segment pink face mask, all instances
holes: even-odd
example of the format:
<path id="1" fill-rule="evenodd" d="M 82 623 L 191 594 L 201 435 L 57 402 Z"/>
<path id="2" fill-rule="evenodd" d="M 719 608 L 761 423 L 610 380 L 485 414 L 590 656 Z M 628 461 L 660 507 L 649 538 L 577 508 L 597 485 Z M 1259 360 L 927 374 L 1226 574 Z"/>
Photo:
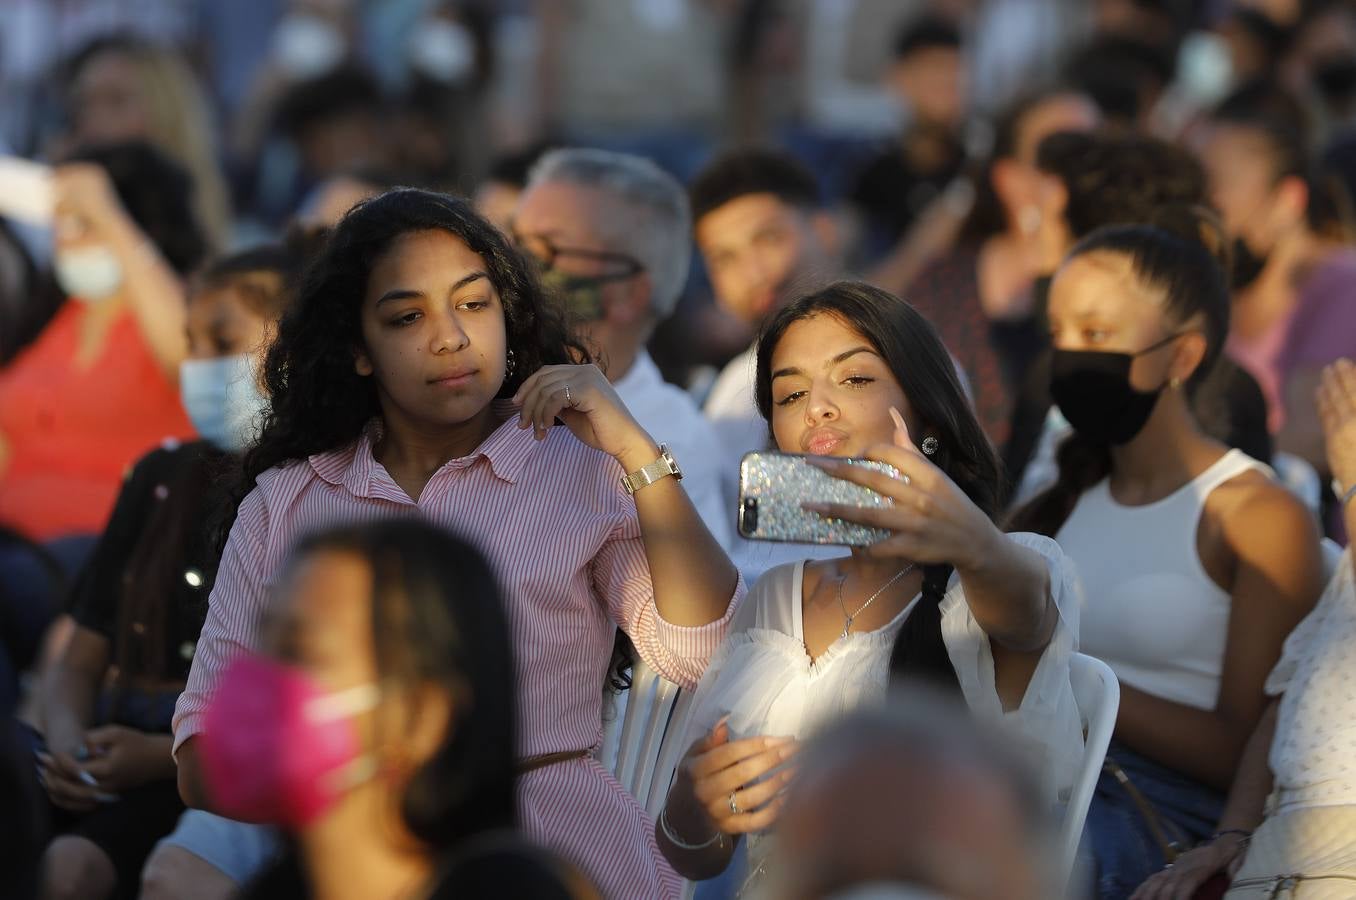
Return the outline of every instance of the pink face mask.
<path id="1" fill-rule="evenodd" d="M 324 814 L 345 792 L 373 775 L 375 763 L 363 754 L 352 718 L 377 706 L 380 690 L 372 683 L 329 694 L 298 668 L 252 654 L 241 657 L 228 667 L 207 711 L 204 729 L 199 741 L 206 785 L 217 811 L 228 817 L 298 829 Z"/>

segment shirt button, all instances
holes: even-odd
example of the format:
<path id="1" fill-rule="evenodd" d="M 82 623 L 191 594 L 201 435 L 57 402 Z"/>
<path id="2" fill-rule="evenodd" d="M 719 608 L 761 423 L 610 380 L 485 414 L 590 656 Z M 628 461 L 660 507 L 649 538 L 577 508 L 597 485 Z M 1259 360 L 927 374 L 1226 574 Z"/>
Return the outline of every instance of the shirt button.
<path id="1" fill-rule="evenodd" d="M 136 622 L 132 624 L 132 629 L 135 634 L 140 635 L 144 634 L 146 630 L 144 623 Z"/>
<path id="2" fill-rule="evenodd" d="M 182 659 L 186 660 L 190 660 L 194 657 L 196 648 L 196 643 L 192 641 L 184 641 L 179 648 L 179 653 Z"/>
<path id="3" fill-rule="evenodd" d="M 184 578 L 187 584 L 194 588 L 198 588 L 203 585 L 204 579 L 201 571 L 195 568 L 188 568 L 184 574 Z"/>
<path id="4" fill-rule="evenodd" d="M 163 484 L 159 484 L 153 489 L 153 494 L 156 499 L 163 501 L 169 496 L 169 490 L 167 486 Z"/>

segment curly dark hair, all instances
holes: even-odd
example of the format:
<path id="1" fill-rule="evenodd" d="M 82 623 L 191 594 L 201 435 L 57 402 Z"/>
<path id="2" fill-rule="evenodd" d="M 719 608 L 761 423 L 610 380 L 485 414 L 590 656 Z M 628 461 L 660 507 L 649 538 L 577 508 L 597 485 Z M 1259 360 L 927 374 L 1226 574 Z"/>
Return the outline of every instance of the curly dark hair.
<path id="1" fill-rule="evenodd" d="M 263 472 L 346 446 L 358 439 L 367 423 L 381 414 L 374 379 L 359 376 L 354 367 L 354 351 L 362 347 L 361 310 L 371 270 L 401 235 L 438 229 L 455 236 L 483 259 L 489 279 L 499 294 L 504 310 L 507 347 L 515 363 L 496 396 L 510 398 L 527 378 L 543 366 L 592 362 L 589 352 L 572 333 L 564 309 L 546 293 L 536 278 L 535 269 L 505 237 L 462 198 L 404 187 L 361 202 L 352 208 L 335 228 L 303 278 L 297 298 L 281 320 L 278 335 L 265 358 L 264 381 L 272 402 L 260 438 L 243 459 L 239 481 L 232 493 L 231 516 Z M 628 640 L 619 630 L 613 653 L 610 684 L 619 691 L 630 684 L 625 672 L 633 656 Z M 230 522 L 223 522 L 218 542 L 224 544 Z"/>
<path id="2" fill-rule="evenodd" d="M 476 213 L 465 199 L 406 187 L 360 202 L 341 220 L 304 276 L 297 299 L 280 323 L 278 336 L 267 355 L 263 376 L 272 404 L 259 441 L 245 456 L 241 498 L 264 471 L 347 445 L 358 439 L 366 423 L 381 414 L 374 381 L 355 372 L 354 352 L 363 345 L 360 312 L 370 273 L 397 238 L 412 232 L 442 230 L 456 237 L 483 258 L 489 278 L 501 298 L 504 309 L 507 345 L 516 363 L 497 395 L 510 398 L 529 376 L 543 366 L 590 362 L 588 351 L 571 334 L 563 310 L 542 290 L 532 267 L 495 227 Z"/>
<path id="3" fill-rule="evenodd" d="M 1037 169 L 1057 177 L 1065 186 L 1068 196 L 1064 217 L 1074 241 L 1082 239 L 1102 226 L 1154 222 L 1165 207 L 1207 206 L 1209 202 L 1208 181 L 1202 165 L 1192 153 L 1174 144 L 1148 136 L 1065 132 L 1048 136 L 1037 148 Z"/>

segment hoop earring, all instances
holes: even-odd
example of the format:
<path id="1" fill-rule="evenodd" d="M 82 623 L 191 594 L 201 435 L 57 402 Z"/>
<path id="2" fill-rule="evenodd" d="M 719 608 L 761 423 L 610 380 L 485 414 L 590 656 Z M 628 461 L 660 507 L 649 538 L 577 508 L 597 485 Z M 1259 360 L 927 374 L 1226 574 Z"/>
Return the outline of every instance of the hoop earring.
<path id="1" fill-rule="evenodd" d="M 516 368 L 516 359 L 513 349 L 508 349 L 506 356 L 506 377 L 512 377 Z"/>
<path id="2" fill-rule="evenodd" d="M 925 455 L 930 456 L 934 455 L 937 451 L 939 447 L 939 440 L 934 436 L 927 436 L 922 442 L 920 448 Z"/>

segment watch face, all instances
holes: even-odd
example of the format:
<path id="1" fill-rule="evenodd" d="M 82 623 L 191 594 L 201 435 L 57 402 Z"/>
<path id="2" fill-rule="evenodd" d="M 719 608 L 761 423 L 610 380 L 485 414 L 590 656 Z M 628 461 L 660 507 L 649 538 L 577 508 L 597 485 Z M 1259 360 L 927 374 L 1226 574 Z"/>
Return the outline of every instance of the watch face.
<path id="1" fill-rule="evenodd" d="M 681 480 L 682 476 L 682 471 L 666 445 L 662 449 L 662 459 L 666 462 L 671 474 Z"/>

